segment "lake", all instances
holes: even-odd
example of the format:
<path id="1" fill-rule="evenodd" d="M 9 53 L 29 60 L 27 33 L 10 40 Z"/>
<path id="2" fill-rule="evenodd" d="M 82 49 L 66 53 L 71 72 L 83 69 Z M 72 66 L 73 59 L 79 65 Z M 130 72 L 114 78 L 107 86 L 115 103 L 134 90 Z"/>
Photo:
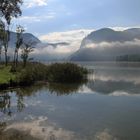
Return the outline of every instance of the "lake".
<path id="1" fill-rule="evenodd" d="M 25 88 L 20 88 L 14 89 L 10 91 L 4 91 L 0 92 L 0 140 L 69 140 L 140 140 L 140 64 L 136 63 L 107 63 L 99 62 L 101 63 L 87 62 L 81 63 L 77 63 L 88 68 L 90 72 L 88 75 L 88 83 L 70 84 L 56 84 L 36 85 L 31 87 Z"/>

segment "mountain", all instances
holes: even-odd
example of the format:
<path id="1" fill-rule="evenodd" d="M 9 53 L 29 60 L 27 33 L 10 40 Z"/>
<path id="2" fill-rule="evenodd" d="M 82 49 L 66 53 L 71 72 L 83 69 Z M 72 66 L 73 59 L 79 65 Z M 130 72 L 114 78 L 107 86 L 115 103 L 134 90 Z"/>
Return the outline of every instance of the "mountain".
<path id="1" fill-rule="evenodd" d="M 128 58 L 128 62 L 129 61 L 128 57 L 131 56 L 131 60 L 133 60 L 133 56 L 135 61 L 139 60 L 140 52 L 140 28 L 132 28 L 127 30 L 121 31 L 115 31 L 109 28 L 105 28 L 92 32 L 83 39 L 81 43 L 80 49 L 69 57 L 70 60 L 75 61 L 117 61 L 121 60 L 122 62 L 122 57 L 126 62 Z"/>
<path id="2" fill-rule="evenodd" d="M 81 44 L 81 48 L 83 48 L 90 43 L 94 43 L 109 42 L 122 42 L 131 41 L 135 39 L 140 39 L 140 28 L 134 28 L 122 31 L 115 31 L 109 28 L 105 28 L 98 30 L 90 33 L 88 36 L 83 39 Z"/>
<path id="3" fill-rule="evenodd" d="M 35 44 L 41 43 L 41 42 L 38 38 L 33 35 L 29 33 L 23 33 L 22 37 L 23 35 L 23 40 L 25 43 L 32 42 Z M 16 39 L 17 41 L 16 33 L 14 32 L 10 32 L 10 37 L 9 46 L 11 47 L 15 47 Z"/>

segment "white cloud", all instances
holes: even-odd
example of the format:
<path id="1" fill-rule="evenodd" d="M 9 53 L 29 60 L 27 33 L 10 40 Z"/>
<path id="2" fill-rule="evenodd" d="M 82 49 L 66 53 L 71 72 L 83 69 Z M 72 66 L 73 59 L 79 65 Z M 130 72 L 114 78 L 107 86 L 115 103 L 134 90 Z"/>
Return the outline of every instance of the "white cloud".
<path id="1" fill-rule="evenodd" d="M 79 30 L 75 30 L 63 32 L 58 32 L 50 33 L 47 35 L 40 36 L 40 38 L 39 39 L 45 43 L 38 44 L 38 45 L 34 51 L 33 54 L 33 56 L 35 59 L 37 55 L 37 58 L 43 60 L 58 59 L 62 59 L 67 57 L 79 49 L 80 47 L 81 42 L 83 38 L 93 30 L 86 30 L 83 29 Z M 57 44 L 54 46 L 50 44 L 52 44 Z"/>
<path id="2" fill-rule="evenodd" d="M 47 0 L 25 0 L 24 5 L 28 8 L 30 8 L 38 6 L 46 6 L 47 4 Z"/>
<path id="3" fill-rule="evenodd" d="M 139 96 L 139 94 L 129 94 L 128 92 L 120 91 L 116 91 L 108 95 L 113 96 Z"/>
<path id="4" fill-rule="evenodd" d="M 122 31 L 132 28 L 140 28 L 140 26 L 136 26 L 126 27 L 117 26 L 119 27 L 108 27 L 116 31 Z"/>
<path id="5" fill-rule="evenodd" d="M 112 42 L 107 42 L 93 43 L 90 41 L 88 42 L 87 40 L 87 46 L 86 44 L 85 48 L 90 48 L 105 49 L 112 48 L 113 46 L 114 50 L 116 49 L 120 50 L 120 52 L 124 49 L 126 51 L 133 49 L 133 50 L 136 49 L 136 51 L 138 47 L 138 50 L 140 46 L 139 43 L 140 45 L 140 40 L 139 39 L 135 39 L 131 41 L 119 42 L 120 41 Z"/>
<path id="6" fill-rule="evenodd" d="M 75 30 L 63 32 L 58 32 L 50 33 L 46 35 L 40 36 L 40 40 L 44 42 L 51 43 L 59 43 L 63 42 L 68 43 L 68 45 L 62 44 L 58 45 L 55 47 L 52 46 L 44 43 L 43 47 L 37 47 L 37 48 L 34 53 L 40 55 L 38 54 L 42 54 L 42 56 L 46 56 L 46 54 L 49 54 L 56 58 L 61 56 L 62 59 L 65 55 L 65 57 L 69 55 L 70 55 L 78 50 L 79 50 L 81 43 L 82 39 L 86 36 L 91 32 L 95 30 L 88 30 L 82 29 L 80 30 Z M 135 40 L 122 42 L 107 42 L 93 43 L 89 41 L 85 47 L 86 48 L 93 48 L 95 53 L 97 52 L 97 54 L 101 52 L 104 52 L 104 55 L 119 55 L 131 52 L 133 54 L 140 51 L 140 46 L 139 48 L 140 40 L 136 39 Z"/>
<path id="7" fill-rule="evenodd" d="M 82 29 L 80 30 L 75 30 L 63 32 L 58 32 L 50 33 L 47 35 L 40 36 L 40 40 L 44 41 L 42 42 L 57 43 L 62 42 L 66 42 L 70 44 L 71 45 L 67 46 L 67 52 L 72 52 L 77 51 L 80 47 L 81 42 L 83 38 L 89 34 L 89 33 L 93 31 L 94 30 L 86 30 Z M 62 46 L 60 47 L 59 45 L 59 49 L 61 49 L 61 50 L 66 52 L 66 49 L 62 48 Z"/>

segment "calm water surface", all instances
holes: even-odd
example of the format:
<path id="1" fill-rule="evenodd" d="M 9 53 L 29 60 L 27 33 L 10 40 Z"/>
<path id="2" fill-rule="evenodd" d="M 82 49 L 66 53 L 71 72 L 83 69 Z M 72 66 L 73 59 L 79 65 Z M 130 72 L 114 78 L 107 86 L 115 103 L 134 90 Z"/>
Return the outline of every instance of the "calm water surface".
<path id="1" fill-rule="evenodd" d="M 63 85 L 58 84 L 44 85 L 39 85 L 27 88 L 22 88 L 16 89 L 12 91 L 6 91 L 0 92 L 0 140 L 71 140 L 140 140 L 140 65 L 135 63 L 131 63 L 131 65 L 127 63 L 93 63 L 79 63 L 88 68 L 91 72 L 88 76 L 88 82 L 84 84 L 83 83 L 79 84 Z"/>

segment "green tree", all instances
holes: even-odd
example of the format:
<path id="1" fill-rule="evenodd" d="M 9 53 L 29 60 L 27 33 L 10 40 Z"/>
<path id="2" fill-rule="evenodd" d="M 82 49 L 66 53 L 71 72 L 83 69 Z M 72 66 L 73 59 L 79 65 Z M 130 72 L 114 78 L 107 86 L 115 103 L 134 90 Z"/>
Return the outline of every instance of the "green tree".
<path id="1" fill-rule="evenodd" d="M 1 59 L 2 51 L 2 44 L 0 42 L 0 61 L 1 63 Z"/>
<path id="2" fill-rule="evenodd" d="M 23 66 L 26 67 L 27 61 L 32 59 L 30 57 L 29 59 L 29 54 L 34 51 L 34 47 L 33 46 L 34 42 L 27 42 L 29 43 L 24 43 L 24 44 L 21 48 L 21 58 L 23 61 Z"/>
<path id="3" fill-rule="evenodd" d="M 14 16 L 16 18 L 22 14 L 20 7 L 20 5 L 24 2 L 21 0 L 0 0 L 0 11 L 1 17 L 3 17 L 6 21 L 9 26 L 11 22 L 11 20 Z"/>
<path id="4" fill-rule="evenodd" d="M 5 65 L 7 65 L 8 61 L 8 54 L 7 56 L 8 48 L 8 43 L 10 39 L 10 32 L 9 30 L 12 18 L 18 18 L 16 17 L 21 16 L 22 12 L 21 13 L 20 5 L 22 4 L 22 0 L 0 0 L 0 14 L 1 18 L 0 20 L 3 21 L 3 18 L 6 22 L 3 31 L 4 32 L 3 35 L 3 43 L 5 55 Z"/>
<path id="5" fill-rule="evenodd" d="M 25 30 L 24 29 L 22 26 L 18 25 L 16 31 L 16 33 L 17 37 L 15 50 L 14 55 L 14 66 L 17 67 L 18 63 L 18 56 L 20 55 L 18 55 L 20 47 L 23 45 L 23 36 L 22 35 Z"/>
<path id="6" fill-rule="evenodd" d="M 3 40 L 4 38 L 4 30 L 5 26 L 3 22 L 1 20 L 0 22 L 0 40 Z M 1 62 L 2 49 L 3 45 L 3 41 L 0 41 L 0 60 Z"/>

